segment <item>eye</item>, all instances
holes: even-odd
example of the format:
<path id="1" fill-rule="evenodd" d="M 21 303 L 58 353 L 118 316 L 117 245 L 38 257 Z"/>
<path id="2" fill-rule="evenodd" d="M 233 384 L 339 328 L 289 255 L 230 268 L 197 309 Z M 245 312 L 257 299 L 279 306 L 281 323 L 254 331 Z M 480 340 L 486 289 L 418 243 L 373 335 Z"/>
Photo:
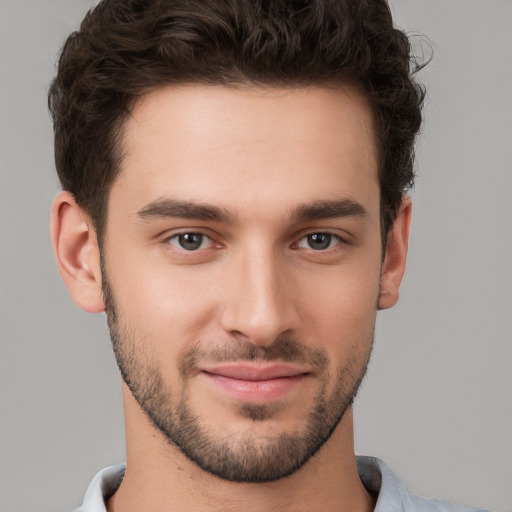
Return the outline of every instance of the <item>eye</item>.
<path id="1" fill-rule="evenodd" d="M 205 235 L 201 233 L 195 233 L 191 232 L 189 233 L 180 233 L 173 236 L 168 239 L 168 242 L 175 247 L 181 250 L 190 251 L 196 251 L 200 249 L 204 249 L 210 246 L 212 242 L 210 238 Z"/>
<path id="2" fill-rule="evenodd" d="M 307 235 L 300 240 L 297 245 L 300 248 L 311 249 L 317 251 L 322 251 L 336 246 L 342 241 L 340 237 L 336 235 L 329 233 L 320 233 L 312 233 Z"/>

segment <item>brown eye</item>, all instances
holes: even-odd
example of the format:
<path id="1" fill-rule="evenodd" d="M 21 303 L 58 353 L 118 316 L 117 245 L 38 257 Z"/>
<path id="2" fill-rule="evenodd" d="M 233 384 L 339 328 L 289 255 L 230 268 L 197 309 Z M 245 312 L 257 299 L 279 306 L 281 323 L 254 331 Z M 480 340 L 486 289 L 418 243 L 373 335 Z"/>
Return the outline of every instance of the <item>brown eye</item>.
<path id="1" fill-rule="evenodd" d="M 178 248 L 188 251 L 195 251 L 199 249 L 203 248 L 208 244 L 209 238 L 204 235 L 200 233 L 181 233 L 174 236 L 169 239 L 169 243 Z"/>

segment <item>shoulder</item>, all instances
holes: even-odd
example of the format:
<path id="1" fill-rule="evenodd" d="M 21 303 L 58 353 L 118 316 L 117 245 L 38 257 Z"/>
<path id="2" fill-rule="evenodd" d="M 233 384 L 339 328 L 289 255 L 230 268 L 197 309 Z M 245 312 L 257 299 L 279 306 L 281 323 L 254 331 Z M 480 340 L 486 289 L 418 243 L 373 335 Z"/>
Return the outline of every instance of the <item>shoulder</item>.
<path id="1" fill-rule="evenodd" d="M 432 499 L 416 495 L 410 494 L 409 499 L 404 505 L 406 505 L 404 508 L 405 511 L 438 512 L 487 512 L 485 510 L 466 507 L 442 500 Z"/>
<path id="2" fill-rule="evenodd" d="M 404 510 L 410 510 L 430 512 L 487 512 L 480 509 L 470 508 L 441 500 L 433 499 L 411 494 L 410 496 L 409 509 L 407 508 Z"/>
<path id="3" fill-rule="evenodd" d="M 446 501 L 428 498 L 413 494 L 409 492 L 405 485 L 395 473 L 382 461 L 373 457 L 357 456 L 357 464 L 360 477 L 365 487 L 377 497 L 376 507 L 374 512 L 487 512 L 480 509 L 469 508 L 451 503 Z"/>

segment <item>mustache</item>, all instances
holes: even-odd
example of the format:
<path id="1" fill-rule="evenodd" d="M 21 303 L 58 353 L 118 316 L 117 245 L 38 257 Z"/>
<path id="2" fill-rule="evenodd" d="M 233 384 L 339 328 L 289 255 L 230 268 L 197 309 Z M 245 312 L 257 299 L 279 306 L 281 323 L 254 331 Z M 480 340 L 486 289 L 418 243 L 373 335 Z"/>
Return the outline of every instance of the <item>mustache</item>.
<path id="1" fill-rule="evenodd" d="M 229 340 L 223 343 L 207 347 L 197 345 L 185 352 L 180 362 L 179 368 L 181 376 L 186 377 L 194 373 L 201 361 L 220 363 L 247 361 L 299 363 L 306 365 L 314 372 L 321 372 L 328 367 L 329 359 L 325 351 L 317 348 L 309 347 L 295 340 L 278 338 L 273 344 L 267 347 L 255 345 L 248 340 Z"/>

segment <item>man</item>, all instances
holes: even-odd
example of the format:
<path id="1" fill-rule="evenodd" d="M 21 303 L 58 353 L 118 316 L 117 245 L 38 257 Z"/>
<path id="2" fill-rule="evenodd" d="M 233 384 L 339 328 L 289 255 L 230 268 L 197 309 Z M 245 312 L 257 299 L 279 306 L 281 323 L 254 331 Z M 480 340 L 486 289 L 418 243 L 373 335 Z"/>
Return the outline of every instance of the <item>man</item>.
<path id="1" fill-rule="evenodd" d="M 103 0 L 86 17 L 79 31 L 66 41 L 50 93 L 50 106 L 54 117 L 56 165 L 64 191 L 56 198 L 52 213 L 52 238 L 60 272 L 76 304 L 88 312 L 106 311 L 113 346 L 123 380 L 127 449 L 127 464 L 105 469 L 92 482 L 80 511 L 317 510 L 322 511 L 463 510 L 457 506 L 413 496 L 382 461 L 354 456 L 352 405 L 371 355 L 376 311 L 394 306 L 405 267 L 411 208 L 406 192 L 413 182 L 413 144 L 421 122 L 422 89 L 411 79 L 407 36 L 395 29 L 385 1 L 135 1 Z"/>

